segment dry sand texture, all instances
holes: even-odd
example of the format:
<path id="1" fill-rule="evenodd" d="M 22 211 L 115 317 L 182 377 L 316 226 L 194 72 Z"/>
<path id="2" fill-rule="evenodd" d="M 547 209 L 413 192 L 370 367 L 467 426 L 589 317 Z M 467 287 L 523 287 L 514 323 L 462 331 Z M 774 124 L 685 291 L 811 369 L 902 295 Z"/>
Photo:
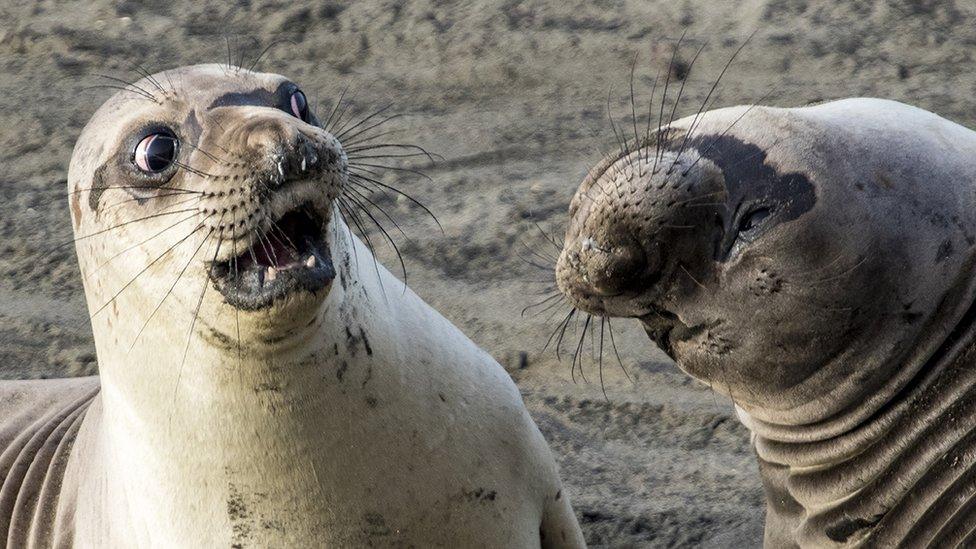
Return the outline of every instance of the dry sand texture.
<path id="1" fill-rule="evenodd" d="M 434 180 L 387 177 L 429 205 L 439 216 L 445 235 L 406 200 L 378 199 L 403 225 L 411 240 L 399 239 L 412 287 L 511 370 L 556 454 L 589 541 L 595 546 L 754 546 L 760 544 L 763 513 L 761 489 L 744 430 L 734 419 L 729 402 L 682 375 L 628 322 L 615 323 L 616 343 L 634 382 L 628 382 L 614 365 L 606 368 L 607 403 L 596 381 L 596 367 L 586 362 L 587 382 L 572 383 L 569 365 L 540 350 L 552 325 L 544 315 L 521 319 L 520 312 L 551 276 L 519 260 L 520 241 L 537 251 L 547 247 L 533 220 L 559 235 L 568 201 L 588 167 L 615 144 L 606 115 L 607 94 L 621 123 L 630 112 L 628 77 L 630 63 L 639 52 L 635 83 L 639 104 L 646 105 L 654 75 L 666 65 L 674 40 L 687 31 L 679 77 L 699 45 L 708 44 L 688 78 L 678 114 L 693 114 L 727 59 L 745 36 L 757 32 L 722 81 L 715 106 L 752 102 L 769 93 L 765 103 L 789 106 L 838 97 L 869 95 L 906 101 L 976 127 L 976 0 L 903 0 L 840 2 L 811 0 L 525 1 L 362 0 L 348 3 L 249 0 L 235 7 L 203 2 L 7 1 L 0 8 L 0 357 L 0 379 L 91 374 L 97 370 L 73 248 L 55 246 L 71 237 L 64 191 L 68 159 L 78 131 L 109 91 L 83 88 L 102 83 L 93 73 L 133 78 L 132 61 L 156 70 L 183 64 L 226 60 L 226 33 L 235 56 L 242 48 L 248 61 L 275 39 L 290 39 L 268 51 L 258 68 L 291 76 L 321 105 L 328 105 L 346 87 L 352 111 L 364 113 L 389 103 L 405 117 L 395 122 L 402 136 L 444 156 L 435 166 L 417 162 Z M 377 254 L 386 265 L 395 267 L 395 255 L 386 247 Z M 518 369 L 524 351 L 528 367 Z"/>

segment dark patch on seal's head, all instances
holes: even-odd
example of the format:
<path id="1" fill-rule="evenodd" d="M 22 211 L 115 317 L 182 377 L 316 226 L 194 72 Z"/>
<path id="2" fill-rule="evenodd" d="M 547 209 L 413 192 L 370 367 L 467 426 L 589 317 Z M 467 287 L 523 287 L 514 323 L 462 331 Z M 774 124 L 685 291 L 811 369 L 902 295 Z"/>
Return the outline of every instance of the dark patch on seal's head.
<path id="1" fill-rule="evenodd" d="M 745 209 L 767 209 L 769 214 L 762 220 L 764 224 L 783 223 L 794 220 L 813 208 L 817 200 L 815 189 L 806 174 L 794 172 L 780 174 L 766 162 L 769 153 L 755 144 L 745 142 L 731 135 L 705 135 L 689 140 L 690 146 L 698 150 L 699 154 L 716 165 L 722 174 L 727 195 L 726 201 L 731 210 L 725 220 L 727 240 L 715 250 L 720 261 L 726 259 L 732 232 L 730 225 L 738 219 L 736 213 Z"/>
<path id="2" fill-rule="evenodd" d="M 275 93 L 262 88 L 258 88 L 245 92 L 231 92 L 223 94 L 215 99 L 207 106 L 207 110 L 210 110 L 221 107 L 234 106 L 269 106 L 274 103 Z"/>

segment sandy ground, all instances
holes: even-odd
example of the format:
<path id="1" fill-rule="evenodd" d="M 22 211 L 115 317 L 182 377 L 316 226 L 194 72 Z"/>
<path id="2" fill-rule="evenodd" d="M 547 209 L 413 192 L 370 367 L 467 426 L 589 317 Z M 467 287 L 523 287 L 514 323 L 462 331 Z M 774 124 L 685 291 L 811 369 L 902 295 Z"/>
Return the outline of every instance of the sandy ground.
<path id="1" fill-rule="evenodd" d="M 535 222 L 559 237 L 568 201 L 587 168 L 615 145 L 607 118 L 607 96 L 619 121 L 630 115 L 628 73 L 636 53 L 636 96 L 645 106 L 654 76 L 665 67 L 675 40 L 686 31 L 679 75 L 701 45 L 708 43 L 687 79 L 678 114 L 694 114 L 722 66 L 745 37 L 757 32 L 721 83 L 715 107 L 757 101 L 789 107 L 837 97 L 869 95 L 906 101 L 976 127 L 976 1 L 896 0 L 843 3 L 816 0 L 538 1 L 363 0 L 349 3 L 248 0 L 236 7 L 185 1 L 151 3 L 97 0 L 90 2 L 4 2 L 0 7 L 0 379 L 93 374 L 97 369 L 73 248 L 57 246 L 71 237 L 64 192 L 68 158 L 81 127 L 108 91 L 84 88 L 102 83 L 95 72 L 133 79 L 132 61 L 156 70 L 183 64 L 226 60 L 228 53 L 249 64 L 265 45 L 287 38 L 267 52 L 257 67 L 295 78 L 323 110 L 347 87 L 351 110 L 361 115 L 389 103 L 404 116 L 393 124 L 403 140 L 420 144 L 444 157 L 436 163 L 416 162 L 434 181 L 397 176 L 386 179 L 428 204 L 440 218 L 444 235 L 408 201 L 379 198 L 411 237 L 399 239 L 411 286 L 505 365 L 521 387 L 528 406 L 554 449 L 589 542 L 595 546 L 757 546 L 761 540 L 763 513 L 761 489 L 745 431 L 733 417 L 730 402 L 680 373 L 628 322 L 615 323 L 616 341 L 632 382 L 606 356 L 604 400 L 591 357 L 585 365 L 588 382 L 572 382 L 569 363 L 541 350 L 555 322 L 544 315 L 521 317 L 522 307 L 544 297 L 551 272 L 534 268 L 518 257 L 552 253 Z M 396 257 L 385 247 L 377 255 L 392 268 Z"/>

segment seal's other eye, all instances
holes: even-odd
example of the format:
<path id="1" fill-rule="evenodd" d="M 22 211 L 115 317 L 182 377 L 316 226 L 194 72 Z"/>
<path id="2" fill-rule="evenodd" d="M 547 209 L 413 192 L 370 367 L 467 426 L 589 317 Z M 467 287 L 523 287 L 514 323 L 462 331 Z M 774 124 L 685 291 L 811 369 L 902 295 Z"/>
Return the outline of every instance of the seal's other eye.
<path id="1" fill-rule="evenodd" d="M 134 152 L 134 162 L 141 171 L 150 174 L 156 174 L 168 168 L 175 162 L 178 144 L 177 138 L 169 133 L 160 132 L 147 135 L 138 143 Z"/>
<path id="2" fill-rule="evenodd" d="M 307 122 L 309 113 L 307 100 L 305 94 L 300 90 L 295 89 L 290 98 L 290 104 L 291 114 L 302 120 Z"/>

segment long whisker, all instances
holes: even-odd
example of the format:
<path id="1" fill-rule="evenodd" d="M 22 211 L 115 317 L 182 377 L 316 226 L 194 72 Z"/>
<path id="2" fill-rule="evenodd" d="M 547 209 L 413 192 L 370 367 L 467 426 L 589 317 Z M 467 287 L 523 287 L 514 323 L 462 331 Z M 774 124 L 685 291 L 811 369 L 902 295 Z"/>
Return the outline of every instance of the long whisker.
<path id="1" fill-rule="evenodd" d="M 661 142 L 661 138 L 663 126 L 664 107 L 667 99 L 671 76 L 673 71 L 674 63 L 679 49 L 688 30 L 684 30 L 672 51 L 667 70 L 663 93 L 659 108 L 658 125 L 656 139 L 655 160 L 652 166 L 651 174 L 657 173 L 657 166 L 659 161 L 659 157 L 662 152 Z"/>
<path id="2" fill-rule="evenodd" d="M 194 214 L 172 224 L 153 235 L 147 239 L 126 248 L 110 257 L 84 276 L 85 279 L 87 279 L 116 258 L 136 248 L 140 247 L 150 241 L 160 236 L 171 229 L 179 225 L 195 218 L 198 214 L 194 213 Z"/>
<path id="3" fill-rule="evenodd" d="M 190 193 L 175 192 L 171 193 L 160 194 L 149 197 L 138 197 L 130 198 L 101 208 L 103 213 L 133 202 L 146 201 L 150 199 L 159 199 L 172 196 L 183 196 Z M 192 197 L 175 203 L 170 205 L 171 206 L 181 205 L 196 200 L 201 200 L 202 197 L 198 196 L 192 196 Z"/>
<path id="4" fill-rule="evenodd" d="M 328 131 L 333 123 L 333 119 L 336 115 L 348 90 L 348 86 L 342 90 L 325 123 L 322 124 L 322 128 Z"/>
<path id="5" fill-rule="evenodd" d="M 396 254 L 401 267 L 404 279 L 404 288 L 406 287 L 407 277 L 407 273 L 404 260 L 400 251 L 395 241 L 388 232 L 382 225 L 362 203 L 358 198 L 350 195 L 345 195 L 345 198 L 351 200 L 354 204 L 358 205 L 360 210 L 369 217 L 369 218 L 390 244 Z"/>
<path id="6" fill-rule="evenodd" d="M 152 319 L 165 301 L 173 291 L 181 278 L 193 261 L 200 249 L 213 233 L 214 229 L 211 230 L 201 241 L 199 245 L 181 270 L 171 286 L 157 304 L 143 323 L 130 345 L 129 350 L 133 348 L 141 335 Z M 198 231 L 199 229 L 204 227 L 203 221 L 191 233 L 179 241 L 176 245 L 180 244 Z"/>
<path id="7" fill-rule="evenodd" d="M 707 45 L 705 42 L 697 51 L 689 64 L 685 77 L 682 79 L 676 99 L 672 107 L 668 123 L 668 128 L 672 125 L 686 84 L 690 77 L 691 71 L 700 55 Z M 670 174 L 674 164 L 673 162 L 666 173 Z"/>
<path id="8" fill-rule="evenodd" d="M 529 305 L 522 309 L 521 315 L 524 319 L 525 313 L 530 310 L 544 305 L 552 301 L 553 299 L 557 299 L 563 297 L 562 294 L 558 292 L 552 295 L 551 295 L 536 303 Z"/>
<path id="9" fill-rule="evenodd" d="M 668 174 L 674 166 L 684 149 L 690 137 L 696 128 L 700 123 L 699 117 L 706 108 L 711 97 L 734 60 L 744 48 L 751 40 L 758 30 L 758 28 L 740 45 L 726 63 L 705 97 L 700 107 L 696 113 L 682 141 L 675 159 L 668 171 Z"/>
<path id="10" fill-rule="evenodd" d="M 608 329 L 610 337 L 611 344 L 619 365 L 621 370 L 630 382 L 633 383 L 633 379 L 632 379 L 624 366 L 619 354 L 617 347 L 615 343 L 614 335 L 613 331 L 611 318 L 607 316 L 607 321 Z"/>
<path id="11" fill-rule="evenodd" d="M 123 222 L 108 228 L 99 230 L 95 232 L 84 235 L 58 245 L 54 249 L 56 250 L 72 244 L 81 240 L 87 239 L 114 230 L 123 226 L 156 218 L 183 213 L 192 212 L 196 212 L 197 208 L 189 208 L 174 211 L 157 213 L 140 218 Z"/>
<path id="12" fill-rule="evenodd" d="M 641 163 L 640 140 L 637 128 L 636 109 L 636 104 L 634 86 L 634 75 L 639 53 L 635 53 L 630 72 L 630 101 L 632 109 L 632 122 L 635 141 L 635 149 L 637 153 L 637 157 L 638 167 Z"/>
<path id="13" fill-rule="evenodd" d="M 344 211 L 347 218 L 351 219 L 362 237 L 371 253 L 374 269 L 378 280 L 385 295 L 385 289 L 383 289 L 382 280 L 379 270 L 378 262 L 375 256 L 375 248 L 369 235 L 361 219 L 356 212 L 345 201 L 343 196 L 337 198 L 336 202 Z"/>
<path id="14" fill-rule="evenodd" d="M 604 332 L 606 320 L 606 317 L 601 317 L 600 325 L 599 346 L 599 360 L 598 371 L 601 390 L 606 401 L 609 402 L 609 398 L 606 391 L 603 372 L 603 359 L 604 337 Z"/>
<path id="15" fill-rule="evenodd" d="M 197 231 L 195 230 L 170 247 L 144 267 L 131 279 L 118 290 L 113 296 L 90 315 L 89 320 L 93 319 L 97 315 L 104 310 L 112 303 L 143 274 L 150 268 L 168 254 L 180 244 Z"/>
<path id="16" fill-rule="evenodd" d="M 378 109 L 372 113 L 364 117 L 358 122 L 348 128 L 343 132 L 335 135 L 335 137 L 341 141 L 345 141 L 344 137 L 348 136 L 352 138 L 362 132 L 358 132 L 352 136 L 348 133 L 359 128 L 360 128 L 374 118 L 389 110 L 393 106 L 392 102 Z"/>
<path id="17" fill-rule="evenodd" d="M 586 315 L 579 341 L 573 356 L 573 361 L 572 363 L 574 368 L 578 358 L 580 376 L 584 383 L 588 383 L 584 373 L 582 352 L 586 334 L 592 319 L 592 315 Z"/>
<path id="18" fill-rule="evenodd" d="M 178 369 L 178 373 L 174 390 L 174 402 L 181 383 L 182 373 L 186 361 L 194 327 L 207 291 L 210 285 L 210 278 L 213 273 L 213 268 L 223 240 L 218 237 L 214 254 L 210 264 L 210 276 L 205 277 L 203 288 L 200 293 L 189 328 L 181 362 Z M 210 233 L 213 234 L 213 228 Z"/>
<path id="19" fill-rule="evenodd" d="M 379 187 L 390 191 L 404 197 L 409 201 L 421 208 L 424 212 L 432 218 L 443 235 L 444 233 L 443 228 L 437 218 L 429 208 L 411 196 L 396 188 L 386 184 L 376 179 L 360 174 L 349 173 L 350 179 L 356 179 L 365 182 L 371 183 Z"/>

